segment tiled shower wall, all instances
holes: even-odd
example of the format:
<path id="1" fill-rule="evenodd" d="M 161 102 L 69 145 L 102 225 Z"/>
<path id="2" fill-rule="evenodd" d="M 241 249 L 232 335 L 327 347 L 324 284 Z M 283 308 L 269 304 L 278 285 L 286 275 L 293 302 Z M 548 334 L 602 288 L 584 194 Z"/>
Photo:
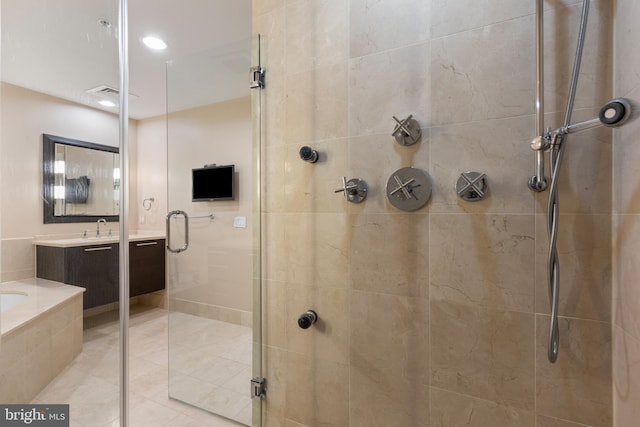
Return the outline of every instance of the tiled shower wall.
<path id="1" fill-rule="evenodd" d="M 268 72 L 263 101 L 264 132 L 265 356 L 268 397 L 266 401 L 266 426 L 470 426 L 541 427 L 612 426 L 611 363 L 611 131 L 601 129 L 570 137 L 562 174 L 560 252 L 562 267 L 560 360 L 553 366 L 546 361 L 547 316 L 545 193 L 535 196 L 525 186 L 534 165 L 528 143 L 535 134 L 534 116 L 535 64 L 535 0 L 457 0 L 253 0 L 254 30 L 263 35 L 262 62 Z M 593 1 L 574 121 L 592 118 L 612 94 L 612 2 Z M 547 125 L 559 127 L 567 91 L 580 12 L 579 1 L 546 1 Z M 399 212 L 386 201 L 384 187 L 392 172 L 407 165 L 425 170 L 434 182 L 429 205 L 414 213 Z M 473 169 L 489 176 L 490 197 L 478 203 L 460 202 L 453 189 L 458 174 Z M 424 129 L 421 143 L 402 148 L 392 140 L 393 116 L 404 117 L 412 113 Z M 363 178 L 370 186 L 367 201 L 355 206 L 334 193 L 342 176 Z M 296 325 L 297 316 L 312 307 L 321 318 L 313 328 L 303 331 Z M 322 153 L 316 165 L 300 161 L 297 150 L 307 144 Z"/>
<path id="2" fill-rule="evenodd" d="M 613 341 L 613 390 L 615 427 L 632 427 L 638 425 L 640 418 L 640 293 L 638 253 L 640 246 L 640 203 L 637 196 L 640 183 L 640 122 L 637 118 L 640 107 L 640 58 L 638 54 L 638 45 L 640 41 L 640 29 L 637 24 L 640 19 L 640 3 L 632 0 L 618 0 L 616 15 L 615 78 L 615 94 L 633 100 L 635 108 L 635 121 L 615 130 L 614 151 L 614 230 L 613 235 L 614 257 L 614 286 L 615 292 L 613 317 L 615 321 Z"/>

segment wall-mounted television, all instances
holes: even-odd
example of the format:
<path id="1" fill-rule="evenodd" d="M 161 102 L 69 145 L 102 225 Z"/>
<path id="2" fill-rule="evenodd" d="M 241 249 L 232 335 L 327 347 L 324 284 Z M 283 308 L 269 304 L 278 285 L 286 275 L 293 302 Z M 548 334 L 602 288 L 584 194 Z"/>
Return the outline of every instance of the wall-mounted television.
<path id="1" fill-rule="evenodd" d="M 211 201 L 234 200 L 235 196 L 235 187 L 234 183 L 235 179 L 235 165 L 207 165 L 202 168 L 192 169 L 192 201 Z"/>

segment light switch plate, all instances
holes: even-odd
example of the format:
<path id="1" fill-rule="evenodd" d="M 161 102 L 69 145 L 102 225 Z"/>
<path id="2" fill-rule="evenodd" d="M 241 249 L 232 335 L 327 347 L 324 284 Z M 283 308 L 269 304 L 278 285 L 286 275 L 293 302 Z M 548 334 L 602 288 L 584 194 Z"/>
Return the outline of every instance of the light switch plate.
<path id="1" fill-rule="evenodd" d="M 235 216 L 234 219 L 233 226 L 236 228 L 246 228 L 246 216 Z"/>

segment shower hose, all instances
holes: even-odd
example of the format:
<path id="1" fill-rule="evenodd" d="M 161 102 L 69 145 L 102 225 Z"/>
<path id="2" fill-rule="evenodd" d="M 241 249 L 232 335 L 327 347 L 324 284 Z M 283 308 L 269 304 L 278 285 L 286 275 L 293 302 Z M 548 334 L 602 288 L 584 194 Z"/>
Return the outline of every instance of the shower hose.
<path id="1" fill-rule="evenodd" d="M 547 274 L 548 272 L 549 296 L 551 315 L 549 330 L 548 359 L 552 362 L 557 361 L 559 346 L 558 307 L 559 298 L 560 268 L 557 247 L 557 242 L 559 223 L 559 208 L 558 185 L 559 178 L 565 146 L 566 135 L 562 135 L 557 139 L 557 143 L 552 146 L 550 152 L 550 165 L 552 178 L 549 190 L 549 196 L 547 210 L 547 227 L 549 240 L 548 263 Z"/>
<path id="2" fill-rule="evenodd" d="M 560 270 L 557 246 L 559 223 L 559 207 L 558 184 L 567 135 L 565 132 L 551 136 L 550 158 L 551 180 L 549 192 L 547 215 L 547 224 L 549 240 L 548 270 L 548 277 L 551 318 L 549 328 L 548 360 L 553 363 L 557 360 L 559 348 L 559 336 L 558 313 L 560 278 Z M 565 115 L 563 129 L 567 129 L 570 124 L 580 70 L 589 10 L 590 0 L 583 0 L 581 18 L 576 50 Z"/>

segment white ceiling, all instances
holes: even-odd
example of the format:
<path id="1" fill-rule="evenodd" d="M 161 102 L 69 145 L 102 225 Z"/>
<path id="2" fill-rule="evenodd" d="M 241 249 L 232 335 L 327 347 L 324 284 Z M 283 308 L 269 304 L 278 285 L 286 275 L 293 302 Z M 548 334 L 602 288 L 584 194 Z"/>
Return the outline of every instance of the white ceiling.
<path id="1" fill-rule="evenodd" d="M 250 64 L 251 0 L 129 0 L 129 43 L 130 93 L 129 112 L 132 118 L 141 119 L 160 115 L 166 113 L 166 62 L 171 61 L 169 77 L 170 110 L 178 110 L 248 95 L 248 68 Z M 117 0 L 1 0 L 2 80 L 12 84 L 109 111 L 117 110 L 98 106 L 98 97 L 85 93 L 89 89 L 105 84 L 118 89 Z M 140 42 L 145 35 L 155 35 L 165 40 L 169 47 L 163 51 L 151 51 Z M 98 23 L 101 19 L 109 21 L 111 26 L 107 27 Z"/>

